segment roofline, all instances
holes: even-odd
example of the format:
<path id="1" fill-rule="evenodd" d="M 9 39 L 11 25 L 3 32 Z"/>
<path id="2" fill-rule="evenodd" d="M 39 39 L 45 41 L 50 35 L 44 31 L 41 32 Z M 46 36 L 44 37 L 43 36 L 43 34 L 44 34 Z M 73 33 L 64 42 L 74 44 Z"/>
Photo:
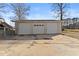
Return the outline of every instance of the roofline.
<path id="1" fill-rule="evenodd" d="M 7 26 L 10 28 L 14 28 L 12 26 L 5 22 L 0 23 L 5 25 L 4 26 L 6 25 Z"/>
<path id="2" fill-rule="evenodd" d="M 51 19 L 43 20 L 35 20 L 31 19 L 33 20 L 12 20 L 12 22 L 24 21 L 62 21 L 60 20 L 49 20 Z"/>
<path id="3" fill-rule="evenodd" d="M 0 19 L 4 19 L 5 18 L 0 18 Z"/>
<path id="4" fill-rule="evenodd" d="M 14 22 L 19 23 L 23 23 L 34 22 L 34 23 L 37 22 L 63 22 L 60 20 L 18 20 Z"/>

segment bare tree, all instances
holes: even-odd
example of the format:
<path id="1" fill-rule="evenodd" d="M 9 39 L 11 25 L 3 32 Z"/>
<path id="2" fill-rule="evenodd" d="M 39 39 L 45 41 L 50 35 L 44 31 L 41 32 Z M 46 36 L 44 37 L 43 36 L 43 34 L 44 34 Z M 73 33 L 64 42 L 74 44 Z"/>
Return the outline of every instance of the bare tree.
<path id="1" fill-rule="evenodd" d="M 16 3 L 12 4 L 9 5 L 11 5 L 11 9 L 14 11 L 12 11 L 15 15 L 16 16 L 12 17 L 14 19 L 15 17 L 15 20 L 25 20 L 27 15 L 29 15 L 28 10 L 29 12 L 30 8 L 29 6 L 25 6 L 27 5 L 23 3 Z"/>
<path id="2" fill-rule="evenodd" d="M 68 7 L 68 4 L 65 3 L 53 3 L 52 7 L 53 8 L 52 11 L 56 12 L 54 13 L 56 18 L 59 18 L 59 20 L 63 20 L 65 16 L 66 17 L 67 15 L 66 15 L 67 14 L 66 12 Z M 61 26 L 63 31 L 63 27 L 61 22 Z M 53 7 L 54 7 L 54 8 Z"/>
<path id="3" fill-rule="evenodd" d="M 66 13 L 67 14 L 66 12 L 68 7 L 68 4 L 64 3 L 53 3 L 52 7 L 53 7 L 52 11 L 54 11 L 56 15 L 56 18 L 60 18 L 58 19 L 63 20 L 66 15 L 67 17 Z"/>

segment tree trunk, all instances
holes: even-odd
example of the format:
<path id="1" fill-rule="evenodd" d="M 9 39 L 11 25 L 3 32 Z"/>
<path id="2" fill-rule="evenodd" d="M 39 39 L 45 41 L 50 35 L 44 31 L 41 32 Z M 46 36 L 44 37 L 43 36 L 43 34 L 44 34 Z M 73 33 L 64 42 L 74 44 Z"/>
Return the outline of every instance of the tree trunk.
<path id="1" fill-rule="evenodd" d="M 60 3 L 60 20 L 63 20 L 63 16 L 62 7 L 62 3 Z"/>
<path id="2" fill-rule="evenodd" d="M 63 15 L 62 8 L 62 3 L 60 3 L 60 21 L 64 20 L 63 19 Z M 63 32 L 64 28 L 63 30 L 62 26 L 63 28 L 62 23 L 61 21 L 61 28 Z"/>

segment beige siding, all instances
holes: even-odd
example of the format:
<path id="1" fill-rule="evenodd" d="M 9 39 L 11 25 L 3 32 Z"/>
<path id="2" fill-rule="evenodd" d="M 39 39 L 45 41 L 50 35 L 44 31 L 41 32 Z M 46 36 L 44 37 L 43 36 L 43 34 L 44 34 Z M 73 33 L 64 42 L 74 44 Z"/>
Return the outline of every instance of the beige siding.
<path id="1" fill-rule="evenodd" d="M 19 34 L 31 34 L 31 24 L 29 23 L 19 23 L 18 35 Z"/>
<path id="2" fill-rule="evenodd" d="M 61 29 L 62 31 L 61 27 L 61 23 L 57 23 L 57 33 L 61 33 L 62 32 Z"/>
<path id="3" fill-rule="evenodd" d="M 18 23 L 17 28 L 17 33 L 20 34 L 48 34 L 61 33 L 61 22 L 41 22 L 43 21 L 39 22 L 31 22 L 33 21 L 26 23 L 28 22 L 22 22 Z"/>
<path id="4" fill-rule="evenodd" d="M 57 33 L 57 23 L 47 23 L 47 34 Z"/>

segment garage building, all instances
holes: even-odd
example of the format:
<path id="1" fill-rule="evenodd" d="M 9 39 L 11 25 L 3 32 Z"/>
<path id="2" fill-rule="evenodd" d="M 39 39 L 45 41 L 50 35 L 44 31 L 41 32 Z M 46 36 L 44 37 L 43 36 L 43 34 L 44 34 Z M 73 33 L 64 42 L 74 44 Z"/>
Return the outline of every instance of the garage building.
<path id="1" fill-rule="evenodd" d="M 61 21 L 59 20 L 18 20 L 16 21 L 15 22 L 16 34 L 20 35 L 33 34 L 52 34 L 61 33 Z"/>

